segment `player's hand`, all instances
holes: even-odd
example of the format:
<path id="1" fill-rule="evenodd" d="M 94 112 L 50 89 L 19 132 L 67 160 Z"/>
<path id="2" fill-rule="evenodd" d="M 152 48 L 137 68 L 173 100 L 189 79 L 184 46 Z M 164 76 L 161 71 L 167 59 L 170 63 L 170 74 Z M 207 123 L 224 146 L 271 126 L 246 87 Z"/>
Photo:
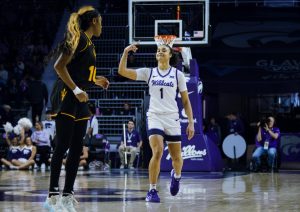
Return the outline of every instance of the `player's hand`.
<path id="1" fill-rule="evenodd" d="M 76 97 L 79 101 L 80 102 L 87 102 L 89 98 L 88 99 L 88 94 L 87 93 L 83 91 L 83 92 L 80 93 L 76 95 Z"/>
<path id="2" fill-rule="evenodd" d="M 137 45 L 140 44 L 136 42 L 128 46 L 124 49 L 124 53 L 129 54 L 127 53 L 131 51 L 136 52 L 138 49 Z"/>
<path id="3" fill-rule="evenodd" d="M 109 82 L 106 77 L 100 76 L 96 76 L 96 79 L 95 84 L 98 86 L 102 87 L 103 89 L 107 89 L 109 85 Z"/>
<path id="4" fill-rule="evenodd" d="M 193 138 L 195 130 L 194 129 L 194 123 L 189 123 L 186 129 L 186 133 L 188 137 L 188 140 L 191 140 Z"/>

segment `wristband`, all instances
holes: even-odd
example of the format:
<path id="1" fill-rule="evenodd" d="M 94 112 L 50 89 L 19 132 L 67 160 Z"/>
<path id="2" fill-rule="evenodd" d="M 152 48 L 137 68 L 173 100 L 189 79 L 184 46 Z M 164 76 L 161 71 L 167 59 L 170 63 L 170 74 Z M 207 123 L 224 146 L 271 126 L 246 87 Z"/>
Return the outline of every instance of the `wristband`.
<path id="1" fill-rule="evenodd" d="M 76 86 L 74 90 L 72 90 L 74 94 L 75 95 L 77 95 L 84 92 L 80 89 L 80 88 Z"/>

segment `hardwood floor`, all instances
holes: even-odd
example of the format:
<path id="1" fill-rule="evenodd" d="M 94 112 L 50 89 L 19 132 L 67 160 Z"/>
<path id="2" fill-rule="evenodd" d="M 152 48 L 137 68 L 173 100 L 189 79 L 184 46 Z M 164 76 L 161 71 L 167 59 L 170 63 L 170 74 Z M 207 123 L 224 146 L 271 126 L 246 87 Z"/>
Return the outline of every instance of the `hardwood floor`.
<path id="1" fill-rule="evenodd" d="M 146 170 L 131 171 L 115 169 L 107 172 L 95 171 L 79 171 L 75 187 L 75 196 L 79 203 L 77 207 L 77 211 L 134 212 L 141 212 L 145 211 L 158 212 L 189 212 L 210 211 L 223 212 L 228 211 L 232 212 L 239 211 L 300 211 L 300 171 L 281 171 L 278 173 L 254 173 L 238 172 L 216 173 L 183 173 L 180 191 L 176 197 L 172 197 L 169 192 L 169 188 L 170 180 L 169 173 L 161 173 L 160 179 L 158 187 L 161 203 L 153 203 L 147 204 L 144 199 L 148 188 L 148 178 Z M 50 172 L 40 171 L 9 171 L 1 170 L 0 175 L 0 211 L 4 212 L 19 211 L 46 211 L 43 207 L 43 203 L 46 198 Z M 64 184 L 63 183 L 64 170 L 62 174 L 60 185 Z"/>

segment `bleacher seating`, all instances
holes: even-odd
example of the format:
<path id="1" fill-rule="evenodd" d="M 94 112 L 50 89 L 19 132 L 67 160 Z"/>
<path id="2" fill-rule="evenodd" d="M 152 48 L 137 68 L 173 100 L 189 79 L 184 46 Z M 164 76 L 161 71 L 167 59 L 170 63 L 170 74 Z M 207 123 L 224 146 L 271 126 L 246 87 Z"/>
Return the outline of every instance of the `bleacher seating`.
<path id="1" fill-rule="evenodd" d="M 108 89 L 107 90 L 99 89 L 100 88 L 95 86 L 90 88 L 87 91 L 89 95 L 89 98 L 94 99 L 130 99 L 128 98 L 135 99 L 143 99 L 148 93 L 147 84 L 142 82 L 126 82 L 122 83 L 121 82 L 117 83 L 111 83 Z"/>
<path id="2" fill-rule="evenodd" d="M 108 26 L 104 25 L 102 28 L 103 33 L 101 35 L 100 40 L 105 39 L 103 40 L 112 39 L 120 39 L 120 38 L 124 39 L 126 37 L 124 37 L 127 33 L 127 27 L 125 26 Z"/>
<path id="3" fill-rule="evenodd" d="M 123 51 L 125 47 L 125 39 L 98 39 L 94 41 L 94 44 L 97 52 L 102 53 L 102 52 L 109 53 L 123 52 Z"/>
<path id="4" fill-rule="evenodd" d="M 111 116 L 105 116 L 101 115 L 103 116 L 96 116 L 98 120 L 99 130 L 99 131 L 102 134 L 106 135 L 109 141 L 114 140 L 110 138 L 113 137 L 121 137 L 123 132 L 123 125 L 125 122 L 126 124 L 128 120 L 133 119 L 134 119 L 134 116 Z"/>
<path id="5" fill-rule="evenodd" d="M 117 67 L 119 62 L 119 53 L 102 53 L 104 52 L 97 54 L 96 59 L 96 66 L 99 67 Z"/>
<path id="6" fill-rule="evenodd" d="M 102 14 L 102 25 L 105 26 L 127 26 L 128 24 L 128 14 L 126 13 L 112 13 L 108 14 Z"/>

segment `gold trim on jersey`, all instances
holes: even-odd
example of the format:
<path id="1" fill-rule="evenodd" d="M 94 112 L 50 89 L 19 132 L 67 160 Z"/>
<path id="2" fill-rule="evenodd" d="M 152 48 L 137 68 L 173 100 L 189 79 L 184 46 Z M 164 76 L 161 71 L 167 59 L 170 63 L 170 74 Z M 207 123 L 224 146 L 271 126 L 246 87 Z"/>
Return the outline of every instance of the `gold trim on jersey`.
<path id="1" fill-rule="evenodd" d="M 51 117 L 55 117 L 59 114 L 55 113 L 57 114 L 51 114 Z"/>
<path id="2" fill-rule="evenodd" d="M 81 50 L 79 51 L 82 52 L 86 49 L 87 49 L 88 45 L 89 47 L 88 43 L 89 42 L 87 42 L 85 47 Z"/>
<path id="3" fill-rule="evenodd" d="M 80 52 L 84 51 L 87 47 L 92 45 L 93 47 L 93 54 L 96 59 L 96 52 L 95 47 L 93 43 L 86 33 L 84 32 L 83 32 L 87 39 L 88 40 L 86 45 L 84 49 L 80 51 Z"/>
<path id="4" fill-rule="evenodd" d="M 62 112 L 60 112 L 60 114 L 68 116 L 74 119 L 76 118 L 76 117 L 70 114 Z"/>
<path id="5" fill-rule="evenodd" d="M 85 118 L 75 119 L 75 121 L 88 120 L 91 118 L 89 117 L 83 117 Z"/>

